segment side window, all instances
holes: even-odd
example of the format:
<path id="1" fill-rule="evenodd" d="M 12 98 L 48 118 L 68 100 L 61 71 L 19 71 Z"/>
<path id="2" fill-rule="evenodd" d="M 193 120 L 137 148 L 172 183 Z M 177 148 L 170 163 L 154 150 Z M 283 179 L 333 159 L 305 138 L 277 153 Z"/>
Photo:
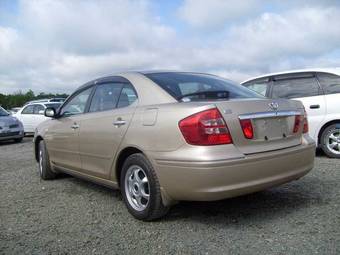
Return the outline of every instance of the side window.
<path id="1" fill-rule="evenodd" d="M 244 86 L 264 96 L 266 96 L 269 85 L 269 82 L 266 80 L 257 80 L 259 81 L 254 81 L 244 84 Z"/>
<path id="2" fill-rule="evenodd" d="M 63 107 L 61 110 L 61 115 L 65 115 L 66 116 L 79 114 L 84 113 L 86 107 L 87 101 L 92 91 L 92 87 L 81 92 L 75 96 L 68 102 Z"/>
<path id="3" fill-rule="evenodd" d="M 30 105 L 26 107 L 25 107 L 22 112 L 22 114 L 33 114 L 34 110 L 34 105 Z"/>
<path id="4" fill-rule="evenodd" d="M 125 107 L 130 105 L 137 100 L 137 96 L 134 89 L 133 89 L 132 85 L 128 84 L 125 84 L 123 88 L 120 95 L 117 107 L 119 108 L 121 107 Z"/>
<path id="5" fill-rule="evenodd" d="M 325 94 L 329 94 L 340 93 L 340 76 L 335 75 L 331 74 L 323 73 L 318 73 L 317 76 L 322 87 L 323 87 Z"/>
<path id="6" fill-rule="evenodd" d="M 45 108 L 41 105 L 39 103 L 38 105 L 34 105 L 33 115 L 34 114 L 39 114 L 43 115 L 44 113 Z"/>
<path id="7" fill-rule="evenodd" d="M 294 98 L 307 97 L 316 96 L 320 94 L 320 90 L 319 86 L 315 77 L 308 77 L 304 78 L 293 78 L 281 79 L 283 80 L 278 79 L 274 80 L 274 84 L 272 90 L 272 98 Z"/>
<path id="8" fill-rule="evenodd" d="M 90 107 L 89 112 L 95 112 L 109 110 L 116 108 L 116 107 L 122 88 L 125 85 L 122 83 L 108 83 L 104 84 L 98 85 L 94 94 Z"/>

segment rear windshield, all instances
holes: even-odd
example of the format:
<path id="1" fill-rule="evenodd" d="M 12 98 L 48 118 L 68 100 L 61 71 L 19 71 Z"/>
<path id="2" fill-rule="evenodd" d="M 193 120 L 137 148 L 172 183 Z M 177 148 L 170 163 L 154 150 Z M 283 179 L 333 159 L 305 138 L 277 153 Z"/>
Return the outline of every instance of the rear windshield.
<path id="1" fill-rule="evenodd" d="M 10 114 L 6 111 L 5 111 L 1 106 L 0 109 L 0 116 L 7 116 Z"/>
<path id="2" fill-rule="evenodd" d="M 224 100 L 242 98 L 261 98 L 261 96 L 257 93 L 230 81 L 216 76 L 202 74 L 184 73 L 172 73 L 156 73 L 146 74 L 146 76 L 161 87 L 177 100 L 186 101 L 216 100 Z"/>

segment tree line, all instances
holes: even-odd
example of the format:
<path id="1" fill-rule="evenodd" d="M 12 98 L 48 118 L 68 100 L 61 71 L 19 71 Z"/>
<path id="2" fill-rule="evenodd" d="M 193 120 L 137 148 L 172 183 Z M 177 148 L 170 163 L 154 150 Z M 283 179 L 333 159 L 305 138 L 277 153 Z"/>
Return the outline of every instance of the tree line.
<path id="1" fill-rule="evenodd" d="M 16 92 L 12 94 L 5 95 L 0 93 L 0 106 L 1 106 L 6 109 L 10 109 L 14 107 L 19 107 L 23 106 L 26 102 L 33 100 L 37 100 L 41 99 L 58 97 L 59 98 L 65 98 L 69 95 L 65 94 L 60 94 L 46 93 L 42 92 L 36 95 L 35 94 L 32 90 L 28 90 L 25 94 L 21 91 Z"/>

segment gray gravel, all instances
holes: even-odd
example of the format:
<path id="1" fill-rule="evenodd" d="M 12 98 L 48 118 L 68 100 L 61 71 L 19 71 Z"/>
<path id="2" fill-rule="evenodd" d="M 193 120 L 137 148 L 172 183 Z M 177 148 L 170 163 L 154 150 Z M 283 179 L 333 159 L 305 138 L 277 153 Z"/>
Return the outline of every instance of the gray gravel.
<path id="1" fill-rule="evenodd" d="M 340 254 L 340 160 L 330 159 L 318 153 L 314 170 L 301 180 L 270 190 L 242 197 L 216 202 L 184 202 L 173 207 L 167 217 L 157 222 L 145 223 L 131 217 L 124 206 L 120 193 L 85 181 L 66 176 L 53 181 L 40 181 L 36 163 L 33 158 L 31 138 L 26 138 L 22 144 L 0 143 L 0 254 L 101 254 L 105 253 L 118 254 L 274 254 Z"/>

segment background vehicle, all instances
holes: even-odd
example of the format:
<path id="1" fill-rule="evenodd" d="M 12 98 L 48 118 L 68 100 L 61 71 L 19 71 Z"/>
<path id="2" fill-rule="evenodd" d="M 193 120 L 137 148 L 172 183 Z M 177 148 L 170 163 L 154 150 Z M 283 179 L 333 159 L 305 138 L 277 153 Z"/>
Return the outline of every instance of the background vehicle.
<path id="1" fill-rule="evenodd" d="M 21 108 L 22 107 L 15 107 L 13 108 L 12 108 L 9 110 L 6 111 L 13 115 L 18 112 Z"/>
<path id="2" fill-rule="evenodd" d="M 312 69 L 289 71 L 280 73 L 268 74 L 247 80 L 241 84 L 265 96 L 272 98 L 286 98 L 299 100 L 303 103 L 307 113 L 309 121 L 309 132 L 311 137 L 316 141 L 318 146 L 330 157 L 340 158 L 340 68 L 332 69 Z"/>
<path id="3" fill-rule="evenodd" d="M 250 90 L 216 76 L 196 73 L 166 72 L 131 72 L 99 79 L 86 84 L 73 93 L 57 112 L 53 109 L 47 108 L 44 114 L 54 118 L 43 123 L 37 128 L 34 139 L 36 158 L 39 163 L 40 176 L 44 179 L 53 179 L 58 171 L 64 172 L 112 187 L 120 188 L 125 202 L 130 213 L 139 219 L 150 220 L 160 217 L 166 213 L 169 206 L 176 201 L 185 200 L 217 200 L 253 192 L 298 179 L 310 171 L 313 166 L 315 151 L 314 141 L 307 135 L 308 125 L 301 102 L 289 100 L 269 100 Z"/>
<path id="4" fill-rule="evenodd" d="M 41 123 L 49 118 L 44 115 L 44 112 L 47 107 L 51 107 L 57 109 L 60 107 L 61 103 L 52 103 L 46 102 L 48 103 L 33 103 L 26 105 L 17 112 L 17 113 L 13 115 L 18 118 L 23 124 L 25 133 L 33 133 L 35 132 L 35 128 Z"/>
<path id="5" fill-rule="evenodd" d="M 65 98 L 45 98 L 47 99 L 43 99 L 33 100 L 26 103 L 24 104 L 26 105 L 34 103 L 63 103 L 65 100 Z"/>
<path id="6" fill-rule="evenodd" d="M 12 116 L 0 106 L 0 141 L 7 140 L 15 140 L 13 141 L 18 142 L 22 141 L 24 134 L 23 126 L 21 122 L 16 118 Z"/>

